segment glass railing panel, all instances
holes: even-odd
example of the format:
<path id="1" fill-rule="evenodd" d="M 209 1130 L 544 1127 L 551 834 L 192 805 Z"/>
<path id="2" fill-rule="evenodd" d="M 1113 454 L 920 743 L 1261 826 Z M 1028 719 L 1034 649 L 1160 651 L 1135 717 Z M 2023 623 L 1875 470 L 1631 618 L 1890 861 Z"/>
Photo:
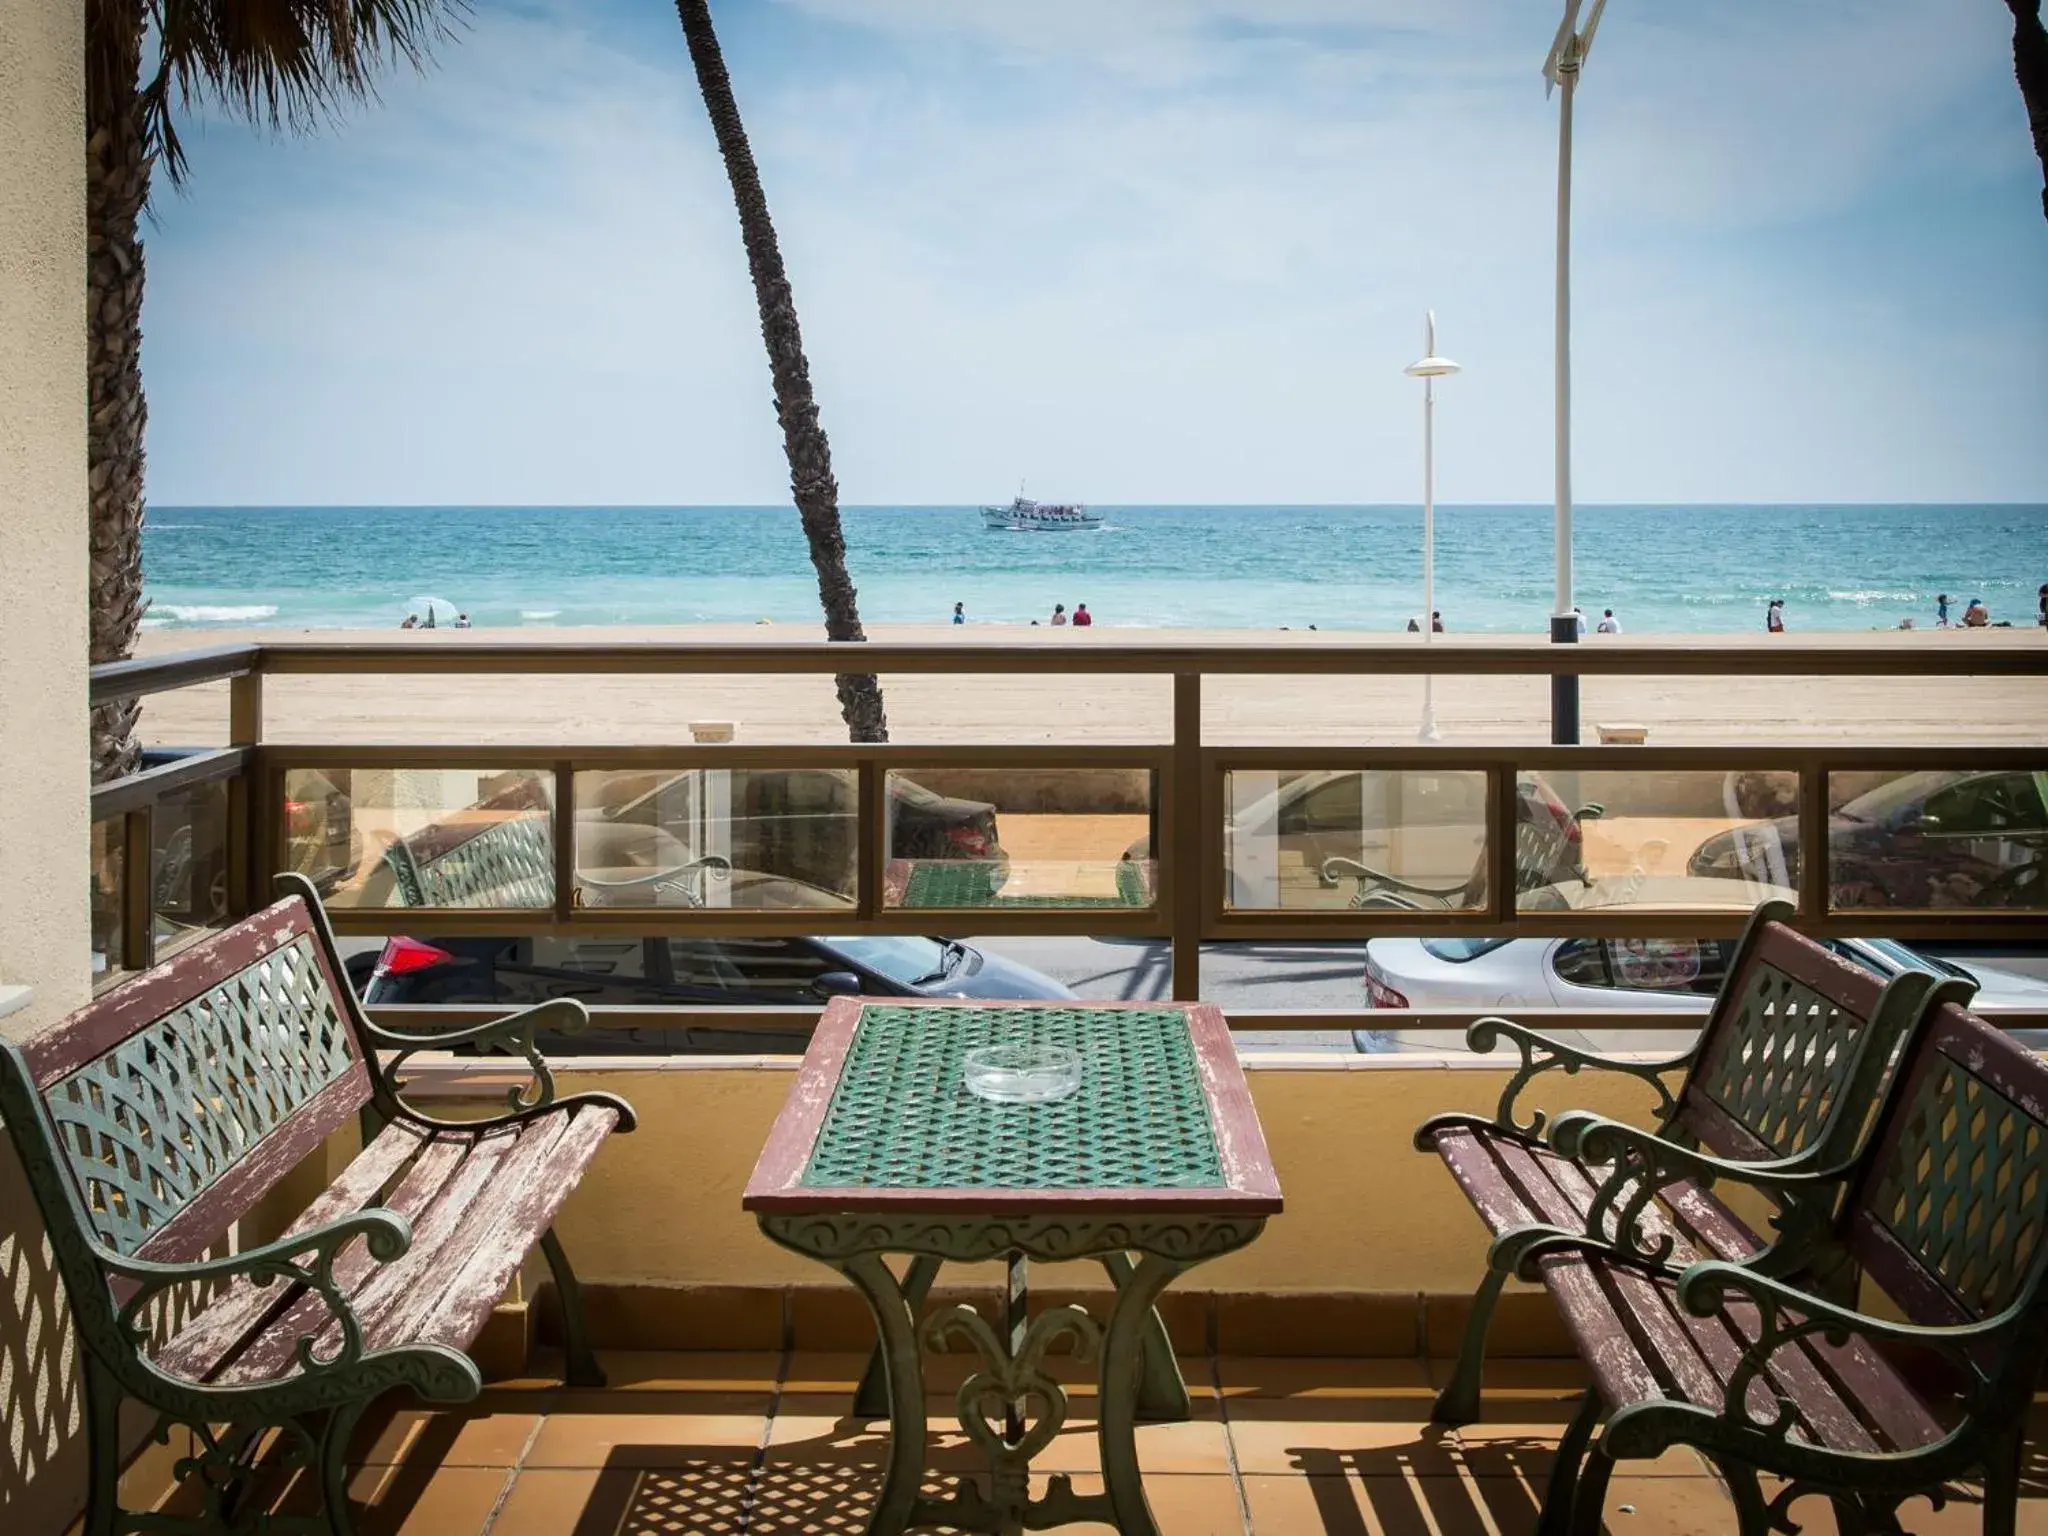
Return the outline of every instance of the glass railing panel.
<path id="1" fill-rule="evenodd" d="M 1083 767 L 1028 770 L 930 767 L 890 770 L 886 775 L 884 906 L 909 909 L 1150 908 L 1157 902 L 1153 774 L 1142 767 Z"/>
<path id="2" fill-rule="evenodd" d="M 1454 912 L 1482 910 L 1487 902 L 1486 842 L 1488 774 L 1474 770 L 1236 770 L 1224 774 L 1225 906 L 1234 911 L 1397 910 Z"/>
<path id="3" fill-rule="evenodd" d="M 118 815 L 92 822 L 90 841 L 90 919 L 92 976 L 96 981 L 123 969 L 127 963 L 123 943 L 123 911 L 126 898 L 126 817 Z"/>
<path id="4" fill-rule="evenodd" d="M 158 955 L 207 930 L 224 926 L 231 916 L 229 782 L 220 780 L 175 789 L 156 802 L 151 811 L 151 909 Z"/>
<path id="5" fill-rule="evenodd" d="M 581 907 L 675 908 L 698 907 L 769 911 L 850 909 L 856 904 L 859 827 L 859 776 L 853 769 L 726 770 L 725 769 L 582 770 L 576 774 L 575 901 Z"/>
<path id="6" fill-rule="evenodd" d="M 2048 906 L 2048 758 L 2032 769 L 1841 772 L 1829 774 L 1828 877 L 1832 910 L 1961 908 L 2038 910 Z"/>
<path id="7" fill-rule="evenodd" d="M 543 769 L 304 768 L 286 772 L 282 816 L 286 867 L 306 874 L 335 908 L 547 909 L 554 905 L 553 774 Z"/>
<path id="8" fill-rule="evenodd" d="M 1721 913 L 1747 911 L 1766 899 L 1796 900 L 1799 875 L 1797 820 L 1799 777 L 1794 771 L 1606 770 L 1519 774 L 1515 825 L 1517 908 L 1523 912 L 1632 909 Z"/>

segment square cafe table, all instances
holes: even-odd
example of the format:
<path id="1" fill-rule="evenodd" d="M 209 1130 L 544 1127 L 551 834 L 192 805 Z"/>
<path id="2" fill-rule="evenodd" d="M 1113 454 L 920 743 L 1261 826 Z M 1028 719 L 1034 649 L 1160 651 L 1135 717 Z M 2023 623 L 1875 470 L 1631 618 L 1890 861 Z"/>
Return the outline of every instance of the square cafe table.
<path id="1" fill-rule="evenodd" d="M 880 1343 L 855 1411 L 890 1418 L 892 1441 L 885 1483 L 868 1531 L 892 1536 L 916 1524 L 1001 1533 L 1082 1521 L 1107 1521 L 1131 1536 L 1157 1533 L 1136 1464 L 1135 1420 L 1187 1418 L 1190 1404 L 1155 1303 L 1168 1284 L 1193 1265 L 1248 1245 L 1283 1203 L 1248 1089 L 1221 1012 L 1204 1004 L 882 1003 L 840 997 L 827 1007 L 743 1197 L 769 1239 L 839 1270 L 863 1293 L 876 1319 Z M 1029 1461 L 1057 1435 L 1067 1413 L 1066 1393 L 1043 1367 L 1050 1345 L 1069 1336 L 1077 1358 L 1099 1358 L 1099 1442 L 1105 1493 L 1079 1495 L 1058 1475 L 1042 1499 L 1029 1498 Z M 964 1341 L 981 1359 L 955 1396 L 963 1430 L 990 1458 L 992 1498 L 964 1479 L 943 1499 L 922 1494 L 926 1432 L 923 1356 Z M 1066 1099 L 1036 1104 L 987 1102 L 966 1090 L 962 1062 L 968 1050 L 1000 1042 L 1072 1046 L 1084 1056 L 1082 1086 Z M 1117 1288 L 1106 1329 L 1077 1306 L 1027 1316 L 1026 1259 L 1099 1261 Z M 1002 1330 L 965 1305 L 918 1317 L 941 1262 L 1009 1261 Z M 885 1255 L 910 1257 L 900 1282 Z"/>

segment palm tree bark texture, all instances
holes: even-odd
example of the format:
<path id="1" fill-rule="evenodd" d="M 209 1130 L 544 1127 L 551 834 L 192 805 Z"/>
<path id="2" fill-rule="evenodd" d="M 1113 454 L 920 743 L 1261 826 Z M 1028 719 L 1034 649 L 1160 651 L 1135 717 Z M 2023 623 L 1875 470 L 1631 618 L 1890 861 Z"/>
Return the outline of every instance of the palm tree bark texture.
<path id="1" fill-rule="evenodd" d="M 777 416 L 782 428 L 792 492 L 817 576 L 828 640 L 860 643 L 866 639 L 858 612 L 857 593 L 846 568 L 845 545 L 827 435 L 821 425 L 803 348 L 798 316 L 770 214 L 706 0 L 676 0 L 679 19 L 736 204 L 770 366 Z M 843 718 L 853 742 L 886 742 L 888 733 L 882 692 L 873 674 L 839 674 L 835 680 Z"/>
<path id="2" fill-rule="evenodd" d="M 180 185 L 186 168 L 174 119 L 200 97 L 273 130 L 311 131 L 345 103 L 370 97 L 377 68 L 388 61 L 424 66 L 430 44 L 446 33 L 448 18 L 466 9 L 466 0 L 87 0 L 85 21 L 88 278 L 88 466 L 90 493 L 90 661 L 98 665 L 131 656 L 143 617 L 144 440 L 147 406 L 140 366 L 145 265 L 140 226 L 158 164 Z M 89 731 L 94 783 L 134 771 L 140 760 L 137 700 L 96 708 Z"/>
<path id="3" fill-rule="evenodd" d="M 2015 72 L 2027 113 L 2034 147 L 2043 167 L 2044 181 L 2042 196 L 2044 217 L 2048 217 L 2048 27 L 2043 27 L 2042 0 L 2005 0 L 2014 17 L 2013 45 Z"/>

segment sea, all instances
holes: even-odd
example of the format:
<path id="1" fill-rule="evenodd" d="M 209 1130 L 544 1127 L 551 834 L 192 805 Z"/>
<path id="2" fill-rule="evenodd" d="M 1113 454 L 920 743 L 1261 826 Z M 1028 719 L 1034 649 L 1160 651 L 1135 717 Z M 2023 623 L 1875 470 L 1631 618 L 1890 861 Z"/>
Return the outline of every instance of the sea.
<path id="1" fill-rule="evenodd" d="M 143 540 L 148 628 L 192 630 L 233 626 L 389 629 L 431 609 L 442 624 L 464 611 L 478 629 L 713 622 L 817 624 L 817 591 L 801 529 L 791 507 L 607 506 L 151 507 Z M 1085 602 L 1099 625 L 1398 631 L 1422 611 L 1423 514 L 1418 506 L 1232 506 L 1097 506 L 1105 525 L 1087 531 L 990 532 L 974 506 L 848 507 L 842 512 L 850 567 L 867 623 L 945 623 L 957 601 L 972 624 L 1024 625 Z M 1938 593 L 1950 594 L 1953 616 L 1981 596 L 1996 620 L 2032 625 L 2048 570 L 2048 505 L 1595 505 L 1575 510 L 1575 600 L 1594 621 L 1610 607 L 1627 633 L 1715 633 L 1762 629 L 1767 601 L 1783 598 L 1791 631 L 1931 627 Z M 1553 600 L 1554 520 L 1550 506 L 1445 506 L 1435 516 L 1435 604 L 1449 632 L 1543 633 Z"/>

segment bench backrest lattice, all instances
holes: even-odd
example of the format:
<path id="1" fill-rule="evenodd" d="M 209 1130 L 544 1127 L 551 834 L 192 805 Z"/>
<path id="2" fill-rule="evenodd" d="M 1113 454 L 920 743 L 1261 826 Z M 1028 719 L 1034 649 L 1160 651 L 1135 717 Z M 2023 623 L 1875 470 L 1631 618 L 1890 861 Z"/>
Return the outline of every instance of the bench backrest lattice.
<path id="1" fill-rule="evenodd" d="M 19 1046 L 0 1044 L 0 1112 L 25 1123 L 42 1116 L 54 1159 L 27 1170 L 46 1209 L 71 1208 L 79 1231 L 124 1258 L 185 1264 L 207 1252 L 311 1149 L 370 1102 L 373 1092 L 362 1045 L 314 933 L 308 908 L 296 897 L 243 922 Z M 51 1233 L 74 1305 L 110 1320 L 114 1289 L 84 1247 L 66 1242 L 53 1219 Z"/>
<path id="2" fill-rule="evenodd" d="M 390 844 L 383 855 L 405 906 L 460 908 L 548 908 L 554 904 L 555 859 L 550 816 L 534 811 L 487 823 L 465 838 L 420 858 L 404 839 Z"/>
<path id="3" fill-rule="evenodd" d="M 1865 1271 L 1915 1324 L 1950 1327 L 1976 1323 L 2016 1310 L 2015 1325 L 2040 1312 L 2048 1261 L 2048 1062 L 1952 1002 L 1938 1009 L 1902 1069 L 1905 1077 L 1873 1136 L 1873 1148 L 1845 1206 L 1843 1240 Z M 1977 1353 L 1981 1366 L 2021 1374 L 2020 1408 L 2032 1390 L 2048 1318 L 2033 1317 L 2034 1346 L 2015 1352 L 2009 1340 L 1987 1340 Z"/>
<path id="4" fill-rule="evenodd" d="M 1750 1162 L 1798 1156 L 1845 1163 L 1860 1143 L 1869 1113 L 1926 987 L 1891 983 L 1801 938 L 1780 919 L 1791 914 L 1788 904 L 1770 903 L 1754 919 L 1693 1053 L 1693 1065 L 1666 1123 L 1667 1131 L 1723 1157 Z"/>

